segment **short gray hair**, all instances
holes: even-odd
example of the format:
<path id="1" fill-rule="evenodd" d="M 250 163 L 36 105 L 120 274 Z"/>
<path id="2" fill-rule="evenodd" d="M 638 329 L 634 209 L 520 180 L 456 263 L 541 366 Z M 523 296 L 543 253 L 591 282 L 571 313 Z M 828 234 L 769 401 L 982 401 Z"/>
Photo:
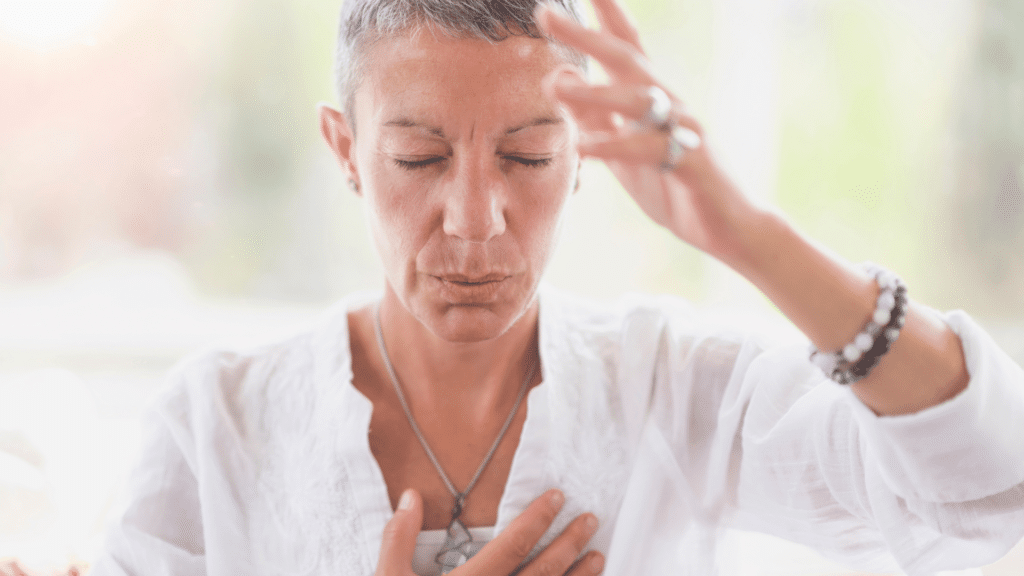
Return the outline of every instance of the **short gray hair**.
<path id="1" fill-rule="evenodd" d="M 475 38 L 498 42 L 512 36 L 526 36 L 534 38 L 544 38 L 533 19 L 533 11 L 541 0 L 345 0 L 341 10 L 335 57 L 335 78 L 339 101 L 348 118 L 352 118 L 354 94 L 361 78 L 366 55 L 375 41 L 419 29 L 430 23 L 455 38 Z M 585 23 L 579 0 L 546 0 L 552 4 L 558 5 L 573 19 L 581 23 Z M 586 70 L 586 56 L 561 44 L 566 51 L 567 61 Z M 354 131 L 354 121 L 349 124 Z"/>

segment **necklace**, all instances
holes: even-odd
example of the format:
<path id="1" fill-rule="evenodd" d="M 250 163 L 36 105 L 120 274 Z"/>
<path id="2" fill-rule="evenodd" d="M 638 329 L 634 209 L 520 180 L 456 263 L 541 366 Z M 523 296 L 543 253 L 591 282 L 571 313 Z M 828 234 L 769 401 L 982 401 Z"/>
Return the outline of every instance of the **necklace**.
<path id="1" fill-rule="evenodd" d="M 446 541 L 434 559 L 442 567 L 442 573 L 446 574 L 467 561 L 473 554 L 471 547 L 472 537 L 460 518 L 467 497 L 496 451 L 498 446 L 508 429 L 535 374 L 537 367 L 537 362 L 532 363 L 520 388 L 512 409 L 502 426 L 495 440 L 466 488 L 462 492 L 457 489 L 442 468 L 415 421 L 407 402 L 388 354 L 383 338 L 380 317 L 380 305 L 375 308 L 375 329 L 378 346 L 387 371 L 404 413 L 415 435 L 455 501 L 452 511 L 452 518 L 446 530 Z"/>

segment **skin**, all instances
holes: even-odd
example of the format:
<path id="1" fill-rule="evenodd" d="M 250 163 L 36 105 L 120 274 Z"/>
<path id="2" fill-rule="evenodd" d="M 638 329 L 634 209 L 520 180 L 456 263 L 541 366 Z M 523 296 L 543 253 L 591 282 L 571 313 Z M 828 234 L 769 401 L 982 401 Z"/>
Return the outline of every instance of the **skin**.
<path id="1" fill-rule="evenodd" d="M 78 566 L 70 566 L 64 569 L 51 571 L 47 572 L 31 570 L 23 567 L 15 560 L 6 560 L 0 559 L 0 576 L 79 576 L 82 572 Z"/>
<path id="2" fill-rule="evenodd" d="M 873 280 L 861 269 L 820 246 L 796 230 L 785 217 L 773 208 L 755 205 L 740 192 L 715 161 L 709 149 L 702 144 L 688 151 L 672 171 L 657 170 L 665 155 L 667 136 L 658 130 L 631 131 L 615 118 L 639 119 L 651 104 L 645 90 L 652 85 L 666 88 L 649 72 L 639 38 L 626 13 L 614 0 L 592 0 L 603 31 L 587 30 L 551 9 L 538 11 L 538 23 L 549 35 L 594 57 L 613 79 L 609 86 L 590 86 L 572 72 L 553 75 L 549 91 L 571 110 L 582 127 L 580 153 L 605 161 L 638 205 L 655 221 L 691 245 L 722 261 L 759 288 L 822 351 L 836 351 L 852 340 L 870 318 L 879 291 Z M 852 385 L 853 393 L 880 417 L 916 413 L 950 399 L 966 388 L 969 378 L 959 337 L 944 323 L 911 300 L 902 333 L 869 376 Z M 683 103 L 666 89 L 673 101 L 675 122 L 703 136 L 699 123 L 686 113 Z"/>
<path id="3" fill-rule="evenodd" d="M 397 38 L 378 46 L 371 58 L 377 63 L 356 94 L 357 125 L 360 136 L 342 160 L 360 186 L 370 217 L 371 229 L 385 269 L 388 289 L 383 310 L 385 324 L 408 323 L 400 328 L 418 328 L 401 312 L 406 311 L 420 324 L 420 338 L 434 339 L 434 345 L 488 341 L 503 335 L 521 316 L 534 313 L 532 298 L 548 259 L 562 210 L 578 168 L 575 126 L 568 114 L 540 92 L 545 75 L 563 62 L 547 43 L 519 36 L 494 45 L 481 40 L 455 40 L 422 33 Z"/>
<path id="4" fill-rule="evenodd" d="M 635 27 L 615 0 L 592 0 L 602 30 L 587 30 L 549 9 L 540 9 L 535 18 L 546 34 L 595 58 L 610 76 L 608 86 L 589 86 L 545 41 L 515 37 L 495 44 L 428 34 L 400 36 L 377 44 L 374 64 L 356 94 L 355 119 L 325 106 L 320 109 L 322 135 L 366 201 L 368 222 L 385 268 L 386 286 L 380 310 L 385 342 L 417 422 L 457 487 L 466 485 L 496 435 L 530 366 L 538 361 L 536 285 L 551 253 L 566 199 L 574 190 L 581 155 L 607 162 L 627 192 L 652 219 L 682 240 L 727 264 L 762 290 L 819 349 L 832 352 L 851 340 L 873 312 L 878 287 L 864 272 L 801 235 L 777 210 L 752 204 L 732 183 L 703 143 L 703 129 L 674 95 L 651 74 Z M 395 511 L 385 530 L 378 573 L 408 576 L 417 532 L 447 526 L 452 500 L 406 424 L 375 346 L 372 309 L 350 313 L 354 384 L 374 405 L 368 441 L 383 473 Z M 921 411 L 952 398 L 965 388 L 969 379 L 958 336 L 912 301 L 901 336 L 868 377 L 853 385 L 853 392 L 880 417 Z M 523 561 L 561 507 L 562 497 L 551 491 L 540 497 L 501 534 L 453 575 L 507 574 Z M 599 573 L 604 559 L 593 551 L 576 561 L 597 526 L 593 515 L 583 514 L 518 574 L 538 576 Z M 492 525 L 526 415 L 524 404 L 468 502 L 465 517 L 468 526 Z M 672 170 L 660 171 L 668 136 L 657 130 L 632 130 L 623 120 L 640 120 L 650 105 L 648 86 L 664 88 L 674 103 L 673 121 L 701 136 L 701 144 L 689 150 Z M 0 567 L 0 574 L 22 572 L 13 562 Z"/>
<path id="5" fill-rule="evenodd" d="M 458 576 L 508 574 L 514 572 L 551 523 L 564 502 L 564 496 L 557 490 L 550 490 L 534 501 L 498 535 L 467 562 L 450 573 Z M 552 576 L 566 574 L 577 576 L 600 573 L 604 565 L 603 555 L 592 551 L 580 558 L 579 554 L 596 529 L 596 519 L 591 515 L 582 515 L 576 519 L 547 547 L 516 573 L 523 576 Z M 421 499 L 415 490 L 408 490 L 403 495 L 393 517 L 384 530 L 377 574 L 413 576 L 410 565 L 423 512 Z"/>
<path id="6" fill-rule="evenodd" d="M 339 113 L 326 111 L 328 138 L 360 188 L 387 280 L 380 312 L 386 345 L 417 420 L 456 485 L 466 486 L 494 439 L 531 364 L 536 362 L 536 286 L 548 260 L 565 202 L 571 192 L 578 165 L 573 122 L 541 89 L 545 76 L 563 62 L 545 41 L 516 37 L 496 44 L 480 40 L 459 40 L 423 33 L 396 38 L 378 46 L 373 58 L 377 64 L 355 96 L 357 140 L 352 141 Z M 426 497 L 426 527 L 443 528 L 450 518 L 451 498 L 406 423 L 377 350 L 371 310 L 365 309 L 351 315 L 356 385 L 375 405 L 369 442 L 383 469 L 394 504 L 404 487 L 415 487 Z M 466 518 L 470 525 L 491 525 L 525 415 L 521 409 L 489 470 L 467 501 Z"/>
<path id="7" fill-rule="evenodd" d="M 385 342 L 417 422 L 457 487 L 466 485 L 496 434 L 530 365 L 537 360 L 535 287 L 550 254 L 566 198 L 572 193 L 580 156 L 606 161 L 625 189 L 651 219 L 691 245 L 721 260 L 762 290 L 821 350 L 834 351 L 853 339 L 872 313 L 878 289 L 866 273 L 802 236 L 778 211 L 751 203 L 728 178 L 704 143 L 702 127 L 649 70 L 635 27 L 614 0 L 592 0 L 602 30 L 586 30 L 548 8 L 538 10 L 537 21 L 547 34 L 595 58 L 610 76 L 608 86 L 589 85 L 542 40 L 515 37 L 495 44 L 428 34 L 400 36 L 379 44 L 371 69 L 357 93 L 354 119 L 326 107 L 321 108 L 322 133 L 366 201 L 368 220 L 385 268 L 386 286 L 380 310 Z M 421 516 L 396 512 L 394 520 L 415 538 L 417 518 L 427 530 L 446 526 L 453 501 L 404 420 L 375 345 L 371 309 L 351 313 L 354 383 L 375 405 L 369 439 L 395 506 L 406 487 L 423 496 Z M 965 389 L 968 377 L 958 336 L 913 302 L 900 337 L 870 375 L 853 386 L 854 393 L 879 416 L 913 413 L 946 401 Z M 524 406 L 467 504 L 466 517 L 469 526 L 492 524 L 525 417 Z M 646 90 L 652 85 L 664 88 L 673 102 L 673 120 L 701 138 L 670 171 L 661 171 L 668 137 L 662 130 L 634 130 L 625 120 L 640 120 L 651 103 Z M 382 549 L 382 566 L 406 568 L 405 546 Z M 573 550 L 573 539 L 563 533 L 555 549 Z M 530 160 L 548 160 L 543 166 L 527 166 Z"/>
<path id="8" fill-rule="evenodd" d="M 566 62 L 559 52 L 545 41 L 517 36 L 495 44 L 424 32 L 395 37 L 376 45 L 371 56 L 374 64 L 356 93 L 353 119 L 325 106 L 321 108 L 322 133 L 364 199 L 368 222 L 385 270 L 386 288 L 379 310 L 386 346 L 417 423 L 455 485 L 465 488 L 490 448 L 538 356 L 536 288 L 553 248 L 566 201 L 575 189 L 579 163 L 577 126 L 565 109 L 543 91 L 545 79 Z M 395 513 L 386 533 L 378 573 L 408 573 L 411 541 L 420 529 L 443 529 L 450 520 L 453 500 L 406 421 L 377 348 L 371 307 L 349 313 L 354 384 L 373 404 L 368 443 L 383 473 Z M 496 453 L 467 500 L 462 520 L 469 526 L 493 526 L 526 415 L 524 401 Z M 459 571 L 466 573 L 507 573 L 520 563 L 555 516 L 534 505 L 512 523 L 508 538 L 495 539 Z M 600 572 L 604 559 L 596 551 L 575 562 L 598 524 L 592 513 L 579 516 L 523 573 L 551 574 Z M 417 503 L 413 514 L 400 507 L 400 498 L 408 487 Z M 541 383 L 539 369 L 528 387 Z"/>

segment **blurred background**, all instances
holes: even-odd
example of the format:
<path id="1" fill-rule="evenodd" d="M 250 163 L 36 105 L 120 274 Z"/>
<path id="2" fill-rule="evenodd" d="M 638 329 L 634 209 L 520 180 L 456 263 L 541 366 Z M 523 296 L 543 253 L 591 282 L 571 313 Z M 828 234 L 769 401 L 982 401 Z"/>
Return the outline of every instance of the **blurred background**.
<path id="1" fill-rule="evenodd" d="M 327 305 L 350 291 L 381 288 L 381 276 L 356 197 L 346 189 L 335 161 L 319 139 L 316 103 L 335 100 L 330 70 L 339 0 L 0 0 L 0 557 L 16 556 L 38 569 L 89 560 L 137 447 L 137 418 L 167 369 L 188 352 L 220 342 L 242 343 L 268 339 L 308 322 Z M 1016 361 L 1024 363 L 1024 2 L 1009 0 L 628 0 L 656 67 L 704 124 L 723 163 L 749 195 L 776 203 L 813 237 L 850 260 L 874 260 L 902 274 L 918 300 L 942 309 L 963 308 L 980 320 Z M 722 313 L 732 321 L 789 330 L 766 300 L 734 274 L 648 223 L 601 165 L 588 163 L 547 282 L 600 299 L 636 290 L 679 294 Z M 728 575 L 783 576 L 844 573 L 806 550 L 759 536 L 736 535 Z M 991 576 L 1024 574 L 1024 552 L 1020 548 L 983 572 Z"/>

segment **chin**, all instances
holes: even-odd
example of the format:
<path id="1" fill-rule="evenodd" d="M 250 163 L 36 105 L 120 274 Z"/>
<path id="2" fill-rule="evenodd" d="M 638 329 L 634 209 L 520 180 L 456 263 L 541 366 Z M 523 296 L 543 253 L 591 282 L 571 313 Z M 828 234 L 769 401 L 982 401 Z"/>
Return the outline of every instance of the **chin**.
<path id="1" fill-rule="evenodd" d="M 470 306 L 446 305 L 442 311 L 425 323 L 430 330 L 441 339 L 451 342 L 469 343 L 487 341 L 498 337 L 507 332 L 523 314 L 509 314 L 502 310 L 494 310 L 481 306 Z"/>
<path id="2" fill-rule="evenodd" d="M 451 298 L 440 297 L 435 293 L 420 301 L 419 306 L 414 305 L 413 312 L 420 322 L 438 337 L 446 341 L 467 343 L 485 341 L 500 337 L 519 321 L 530 308 L 536 298 L 533 290 L 511 290 L 512 294 L 486 302 L 478 303 L 451 302 Z"/>

